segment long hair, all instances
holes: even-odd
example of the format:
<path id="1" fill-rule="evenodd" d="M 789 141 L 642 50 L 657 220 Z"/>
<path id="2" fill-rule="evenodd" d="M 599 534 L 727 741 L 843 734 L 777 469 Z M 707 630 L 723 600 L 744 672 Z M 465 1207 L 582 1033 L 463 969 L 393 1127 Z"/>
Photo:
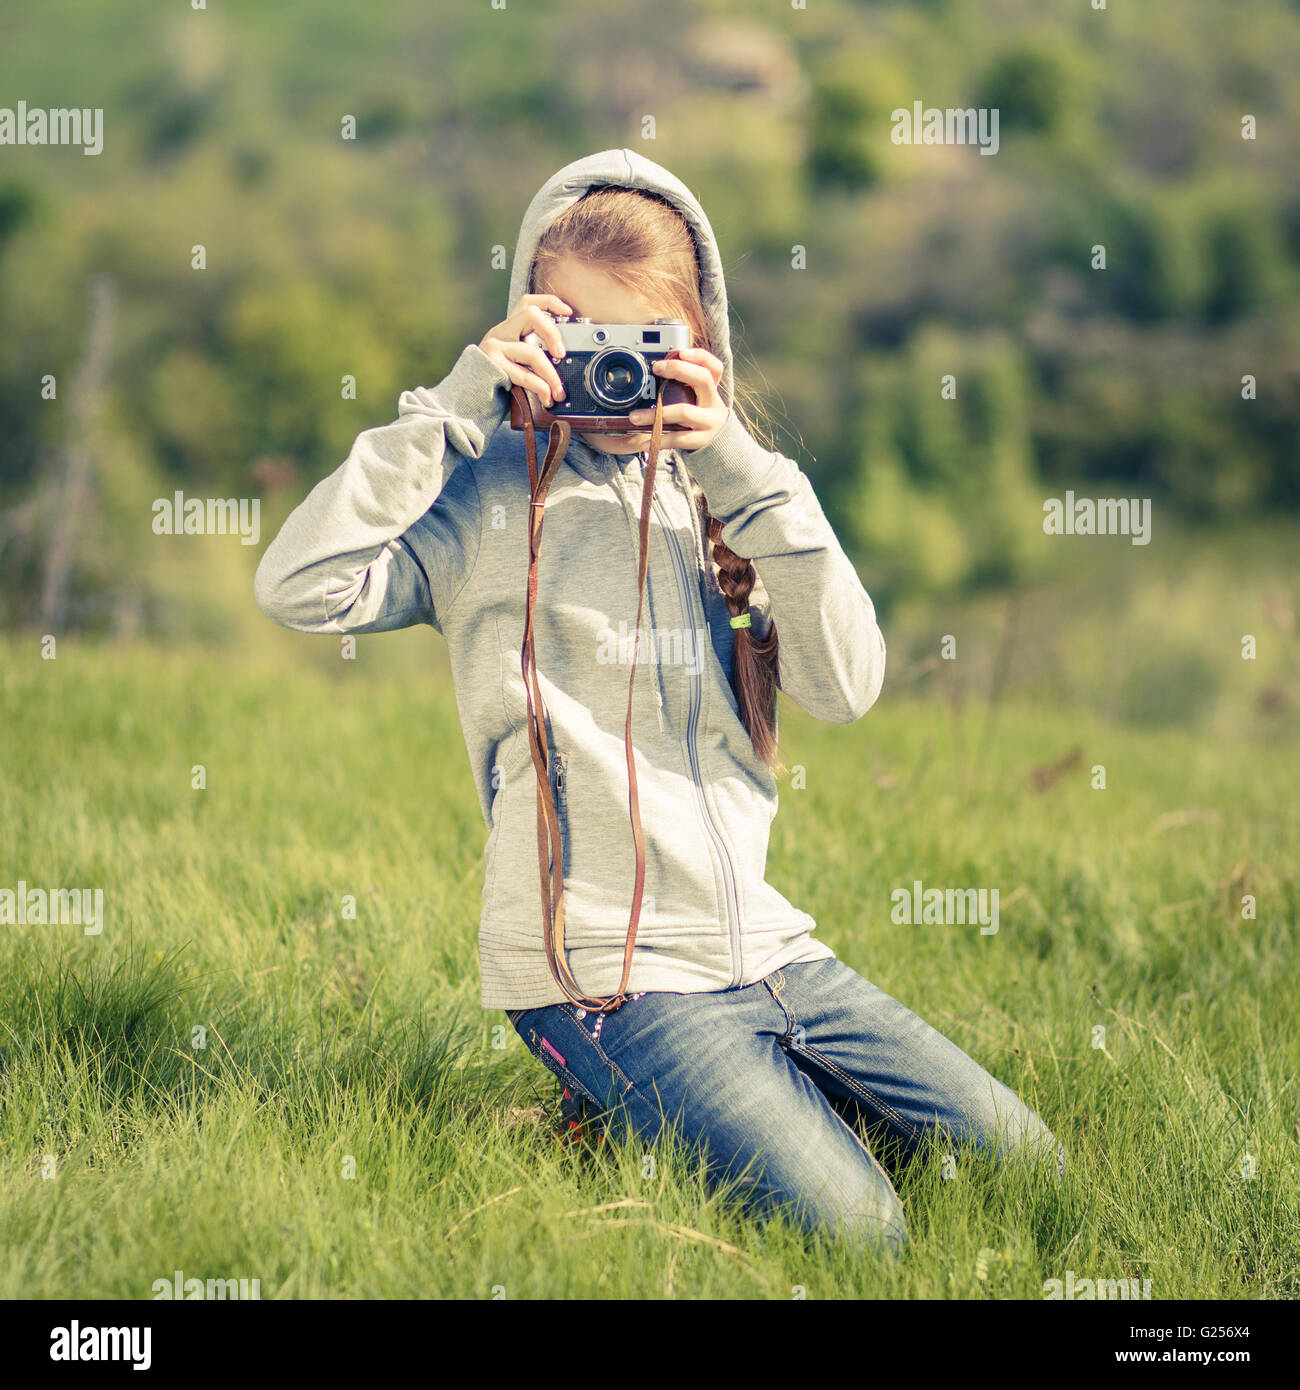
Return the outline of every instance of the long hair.
<path id="1" fill-rule="evenodd" d="M 562 260 L 571 258 L 599 269 L 688 324 L 693 345 L 714 351 L 709 321 L 702 302 L 694 238 L 682 215 L 666 200 L 647 192 L 604 186 L 588 192 L 551 223 L 540 240 L 532 267 L 531 290 L 546 291 L 549 272 Z M 732 685 L 743 724 L 759 757 L 771 768 L 777 768 L 776 705 L 779 641 L 774 621 L 762 637 L 753 627 L 733 627 Z M 722 523 L 711 515 L 704 495 L 696 486 L 695 497 L 717 585 L 733 618 L 747 613 L 757 574 L 751 561 L 736 555 L 722 540 Z M 725 402 L 738 412 L 736 400 Z"/>

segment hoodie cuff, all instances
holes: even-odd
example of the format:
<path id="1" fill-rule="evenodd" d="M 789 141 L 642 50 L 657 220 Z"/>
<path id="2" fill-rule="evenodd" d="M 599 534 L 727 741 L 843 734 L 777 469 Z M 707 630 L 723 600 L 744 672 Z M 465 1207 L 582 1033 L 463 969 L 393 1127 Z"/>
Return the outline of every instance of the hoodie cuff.
<path id="1" fill-rule="evenodd" d="M 762 447 L 748 431 L 733 408 L 718 434 L 701 449 L 683 455 L 687 470 L 705 493 L 710 513 L 725 524 L 736 518 L 754 502 L 790 486 L 790 473 L 797 473 L 797 467 L 792 461 Z"/>
<path id="2" fill-rule="evenodd" d="M 474 343 L 465 347 L 448 375 L 435 388 L 419 387 L 401 393 L 398 404 L 399 415 L 427 411 L 448 416 L 470 427 L 482 439 L 478 453 L 502 422 L 508 409 L 511 382 L 507 374 Z"/>

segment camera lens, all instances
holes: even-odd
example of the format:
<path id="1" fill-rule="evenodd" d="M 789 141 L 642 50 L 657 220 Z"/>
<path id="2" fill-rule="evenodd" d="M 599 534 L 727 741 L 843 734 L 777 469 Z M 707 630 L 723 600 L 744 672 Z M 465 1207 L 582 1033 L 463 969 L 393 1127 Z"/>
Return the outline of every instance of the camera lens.
<path id="1" fill-rule="evenodd" d="M 586 371 L 586 385 L 591 396 L 605 408 L 616 412 L 626 409 L 642 398 L 649 376 L 649 368 L 643 356 L 632 350 L 620 348 L 608 348 L 591 358 Z"/>

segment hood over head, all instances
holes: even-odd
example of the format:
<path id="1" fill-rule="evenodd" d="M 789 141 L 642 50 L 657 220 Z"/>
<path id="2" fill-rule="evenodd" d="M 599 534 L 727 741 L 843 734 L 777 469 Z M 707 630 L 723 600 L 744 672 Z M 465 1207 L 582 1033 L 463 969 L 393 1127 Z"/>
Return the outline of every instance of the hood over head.
<path id="1" fill-rule="evenodd" d="M 731 401 L 733 379 L 726 291 L 721 260 L 713 230 L 699 202 L 686 186 L 665 168 L 628 149 L 611 149 L 581 158 L 560 169 L 538 191 L 527 208 L 516 245 L 511 275 L 507 313 L 528 290 L 529 275 L 538 243 L 548 226 L 562 213 L 592 188 L 609 185 L 654 193 L 672 203 L 684 217 L 694 238 L 700 272 L 701 297 L 714 339 L 714 351 L 725 366 L 721 387 L 723 399 Z"/>

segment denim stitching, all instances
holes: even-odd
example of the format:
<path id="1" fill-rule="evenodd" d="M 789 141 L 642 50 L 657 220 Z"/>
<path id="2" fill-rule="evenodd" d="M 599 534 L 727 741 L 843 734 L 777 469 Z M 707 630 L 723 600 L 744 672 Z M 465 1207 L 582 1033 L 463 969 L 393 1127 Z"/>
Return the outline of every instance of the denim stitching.
<path id="1" fill-rule="evenodd" d="M 796 1049 L 805 1053 L 826 1069 L 841 1079 L 852 1089 L 860 1093 L 885 1115 L 893 1119 L 908 1132 L 911 1138 L 920 1139 L 920 1132 L 917 1127 L 903 1117 L 890 1105 L 871 1091 L 868 1087 L 851 1076 L 831 1060 L 812 1047 L 806 1045 Z"/>
<path id="2" fill-rule="evenodd" d="M 565 1063 L 559 1062 L 557 1057 L 548 1059 L 549 1055 L 544 1053 L 538 1041 L 538 1035 L 535 1029 L 530 1028 L 529 1032 L 532 1040 L 528 1047 L 540 1063 L 553 1075 L 558 1075 L 563 1083 L 571 1085 L 596 1106 L 602 1105 L 599 1098 L 593 1095 Z"/>
<path id="3" fill-rule="evenodd" d="M 790 1031 L 791 1035 L 798 1031 L 798 1027 L 797 1014 L 791 1005 L 787 1010 L 790 1021 Z M 787 983 L 783 969 L 778 971 L 780 978 L 780 988 L 783 993 Z M 783 999 L 781 999 L 782 1007 L 787 1008 Z"/>
<path id="4" fill-rule="evenodd" d="M 906 1216 L 898 1193 L 887 1173 L 858 1133 L 828 1101 L 827 1110 L 834 1118 L 851 1136 L 878 1176 L 883 1180 L 886 1189 L 896 1203 L 905 1230 Z M 786 1036 L 794 1049 L 816 1057 L 830 1070 L 834 1070 L 852 1085 L 852 1081 L 813 1049 L 806 1046 L 800 1047 L 793 1043 L 792 1036 L 798 1025 L 795 1017 L 780 995 L 787 983 L 782 970 L 774 972 L 778 979 L 776 988 L 769 987 L 769 991 L 783 1010 L 790 1024 L 790 1033 Z M 876 1101 L 877 1106 L 883 1106 L 883 1102 Z M 908 1123 L 898 1116 L 900 1123 Z M 882 1222 L 886 1227 L 894 1223 Z"/>
<path id="5" fill-rule="evenodd" d="M 833 1106 L 828 1104 L 828 1108 L 837 1121 L 846 1129 L 857 1143 L 876 1171 L 884 1180 L 889 1191 L 898 1203 L 901 1212 L 902 1208 L 901 1199 L 887 1173 L 858 1133 Z"/>
<path id="6" fill-rule="evenodd" d="M 782 970 L 778 970 L 772 973 L 779 978 L 779 982 L 775 988 L 770 982 L 771 977 L 766 978 L 762 981 L 768 989 L 770 994 L 781 1009 L 789 1027 L 787 1038 L 792 1035 L 795 1025 L 794 1017 L 782 998 L 781 993 L 786 983 Z"/>
<path id="7" fill-rule="evenodd" d="M 603 1063 L 609 1067 L 622 1083 L 624 1096 L 629 1091 L 635 1090 L 634 1084 L 605 1052 L 596 1038 L 584 1028 L 581 1022 L 576 1018 L 574 1005 L 570 1003 L 561 1006 L 561 1010 L 578 1031 L 585 1043 L 589 1043 Z"/>

